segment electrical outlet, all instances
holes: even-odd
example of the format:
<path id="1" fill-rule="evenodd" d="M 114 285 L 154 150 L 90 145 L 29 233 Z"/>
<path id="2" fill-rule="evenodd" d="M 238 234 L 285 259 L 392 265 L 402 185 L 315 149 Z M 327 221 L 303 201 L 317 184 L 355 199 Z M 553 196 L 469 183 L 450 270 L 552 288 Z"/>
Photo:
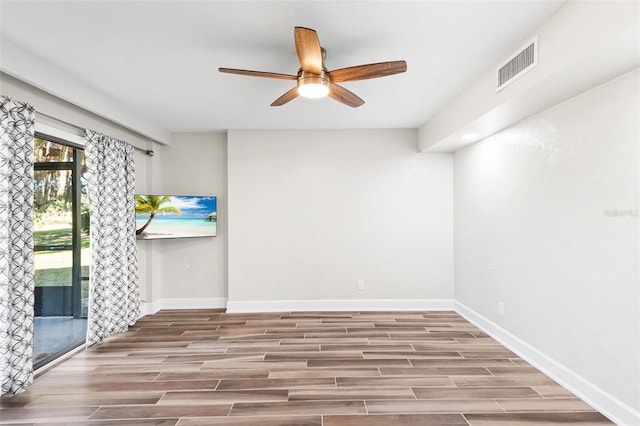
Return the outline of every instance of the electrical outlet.
<path id="1" fill-rule="evenodd" d="M 500 316 L 504 316 L 505 312 L 505 306 L 504 302 L 498 302 L 498 312 Z"/>
<path id="2" fill-rule="evenodd" d="M 365 288 L 364 284 L 364 280 L 357 280 L 356 285 L 356 289 L 359 290 L 364 290 Z"/>
<path id="3" fill-rule="evenodd" d="M 186 269 L 190 271 L 195 271 L 196 269 L 196 264 L 194 263 L 188 263 L 187 262 Z"/>

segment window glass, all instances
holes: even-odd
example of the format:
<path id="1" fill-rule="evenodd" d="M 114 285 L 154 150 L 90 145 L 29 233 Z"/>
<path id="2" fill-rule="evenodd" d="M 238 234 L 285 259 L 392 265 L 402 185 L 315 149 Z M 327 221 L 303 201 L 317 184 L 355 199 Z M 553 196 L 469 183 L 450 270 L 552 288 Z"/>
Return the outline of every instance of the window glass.
<path id="1" fill-rule="evenodd" d="M 38 368 L 69 350 L 83 343 L 86 335 L 86 324 L 90 259 L 88 198 L 86 188 L 84 157 L 84 150 L 36 137 L 34 157 L 34 224 L 35 290 L 34 350 L 34 367 Z"/>
<path id="2" fill-rule="evenodd" d="M 74 149 L 73 147 L 50 141 L 35 137 L 34 142 L 34 163 L 47 162 L 72 162 Z"/>

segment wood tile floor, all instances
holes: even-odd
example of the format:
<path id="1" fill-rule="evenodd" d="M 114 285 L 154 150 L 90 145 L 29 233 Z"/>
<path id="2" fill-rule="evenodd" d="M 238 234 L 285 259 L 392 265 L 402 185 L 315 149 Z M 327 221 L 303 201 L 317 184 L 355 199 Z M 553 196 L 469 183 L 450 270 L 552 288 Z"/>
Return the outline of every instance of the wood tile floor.
<path id="1" fill-rule="evenodd" d="M 273 426 L 296 425 L 318 426 L 441 425 L 596 425 L 611 424 L 606 418 L 453 312 L 366 312 L 229 314 L 212 310 L 175 310 L 144 317 L 128 332 L 78 354 L 37 378 L 31 389 L 19 396 L 0 400 L 0 424 L 63 425 L 246 425 Z"/>

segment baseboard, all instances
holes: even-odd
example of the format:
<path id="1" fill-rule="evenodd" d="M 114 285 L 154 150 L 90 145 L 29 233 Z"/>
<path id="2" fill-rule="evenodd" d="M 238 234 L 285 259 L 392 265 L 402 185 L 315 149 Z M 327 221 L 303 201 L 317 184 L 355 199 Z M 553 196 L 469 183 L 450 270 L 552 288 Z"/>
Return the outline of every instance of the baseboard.
<path id="1" fill-rule="evenodd" d="M 455 311 L 466 319 L 526 361 L 592 406 L 618 425 L 640 425 L 640 412 L 627 405 L 547 355 L 471 309 L 459 302 L 455 301 Z"/>
<path id="2" fill-rule="evenodd" d="M 293 312 L 316 311 L 424 311 L 428 310 L 437 311 L 454 310 L 454 300 L 450 299 L 329 299 L 325 300 L 279 300 L 227 301 L 227 312 L 232 313 L 267 312 Z"/>
<path id="3" fill-rule="evenodd" d="M 161 309 L 160 306 L 160 301 L 158 300 L 154 302 L 143 301 L 141 304 L 139 318 L 141 318 L 147 315 L 152 315 L 156 313 Z"/>
<path id="4" fill-rule="evenodd" d="M 219 309 L 226 308 L 227 304 L 227 298 L 168 298 L 166 299 L 159 299 L 153 302 L 143 302 L 141 306 L 141 316 L 148 315 L 152 315 L 163 309 Z"/>

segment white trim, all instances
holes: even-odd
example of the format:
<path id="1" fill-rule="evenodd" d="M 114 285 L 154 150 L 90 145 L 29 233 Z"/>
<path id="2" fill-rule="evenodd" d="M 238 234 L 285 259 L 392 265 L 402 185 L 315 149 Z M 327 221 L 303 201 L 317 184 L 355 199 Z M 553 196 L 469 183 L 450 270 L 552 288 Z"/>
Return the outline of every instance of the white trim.
<path id="1" fill-rule="evenodd" d="M 268 312 L 333 311 L 421 311 L 429 310 L 436 311 L 454 310 L 454 300 L 450 299 L 331 299 L 327 300 L 264 300 L 242 301 L 227 301 L 227 313 Z"/>
<path id="2" fill-rule="evenodd" d="M 40 376 L 45 373 L 52 368 L 81 352 L 85 350 L 86 345 L 83 343 L 78 346 L 65 353 L 49 362 L 35 370 L 34 371 L 34 379 L 36 379 Z"/>
<path id="3" fill-rule="evenodd" d="M 77 145 L 84 146 L 86 145 L 86 140 L 84 136 L 79 134 L 79 132 L 72 133 L 63 129 L 45 124 L 39 121 L 37 116 L 35 125 L 35 129 L 36 133 L 40 133 L 44 135 L 63 140 L 70 142 Z"/>
<path id="4" fill-rule="evenodd" d="M 143 302 L 141 305 L 141 316 L 148 315 L 152 315 L 163 309 L 222 309 L 226 308 L 227 302 L 227 298 L 175 298 L 159 299 L 153 302 Z"/>
<path id="5" fill-rule="evenodd" d="M 220 298 L 182 298 L 160 299 L 161 309 L 218 309 L 225 308 L 227 303 L 227 298 L 218 297 Z"/>
<path id="6" fill-rule="evenodd" d="M 150 302 L 144 301 L 141 303 L 140 314 L 139 318 L 143 317 L 147 315 L 152 315 L 158 312 L 161 308 L 160 302 L 159 300 L 154 302 Z"/>
<path id="7" fill-rule="evenodd" d="M 456 300 L 455 305 L 455 311 L 476 326 L 522 358 L 596 409 L 618 425 L 640 425 L 640 412 L 629 406 L 573 371 L 547 355 L 461 303 Z"/>

